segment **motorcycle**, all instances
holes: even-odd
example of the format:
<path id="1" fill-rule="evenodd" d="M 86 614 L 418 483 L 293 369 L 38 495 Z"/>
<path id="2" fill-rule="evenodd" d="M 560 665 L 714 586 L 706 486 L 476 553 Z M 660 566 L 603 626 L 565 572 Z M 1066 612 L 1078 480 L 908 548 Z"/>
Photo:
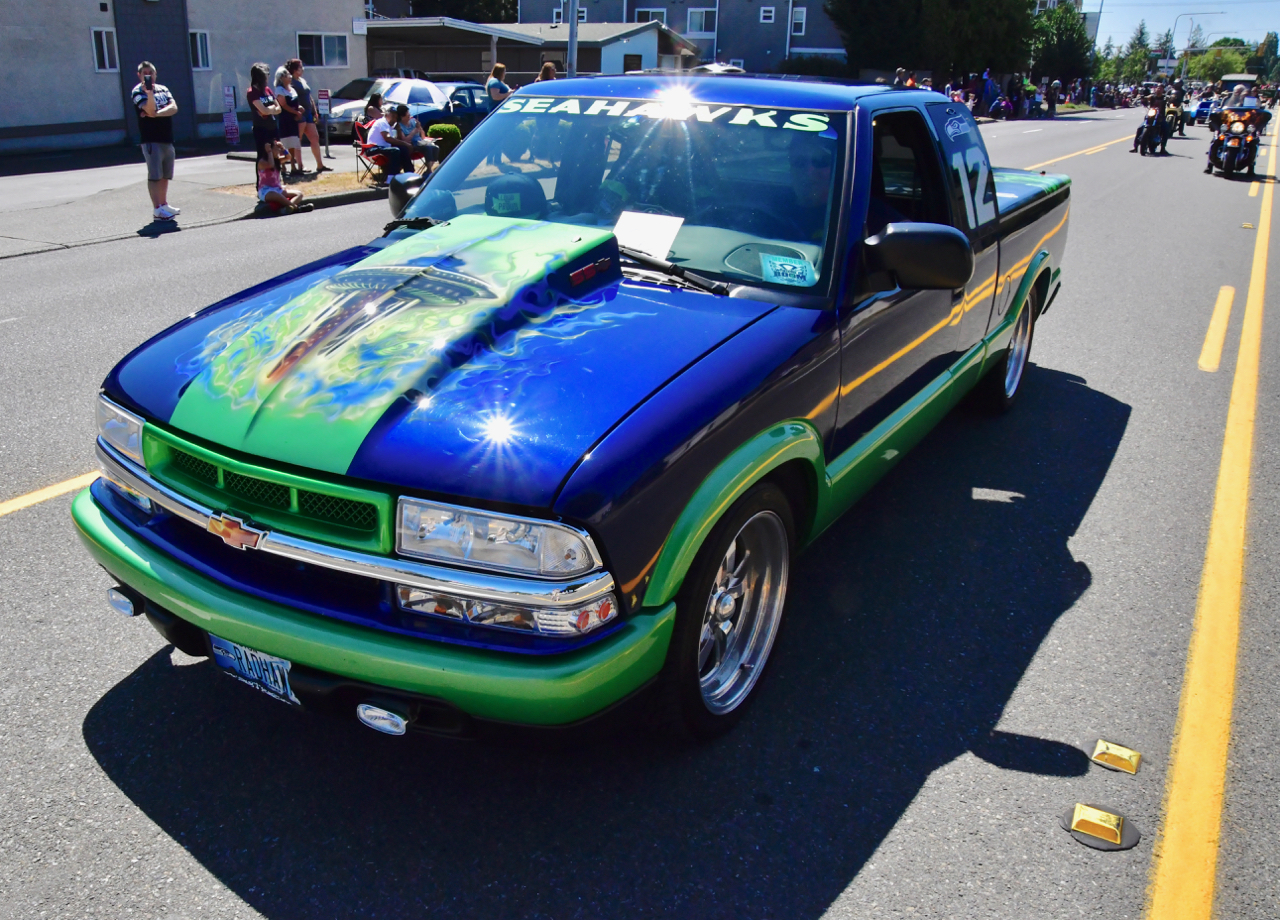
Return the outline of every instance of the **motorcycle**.
<path id="1" fill-rule="evenodd" d="M 1171 103 L 1168 107 L 1164 119 L 1163 134 L 1161 140 L 1161 153 L 1167 153 L 1167 140 L 1176 133 L 1182 121 L 1182 110 L 1180 106 Z"/>
<path id="2" fill-rule="evenodd" d="M 1158 148 L 1164 140 L 1164 130 L 1158 107 L 1152 106 L 1147 109 L 1142 125 L 1139 129 L 1138 146 L 1139 153 L 1143 156 L 1156 154 Z"/>
<path id="3" fill-rule="evenodd" d="M 1210 171 L 1215 167 L 1229 178 L 1237 171 L 1246 171 L 1249 177 L 1254 177 L 1259 144 L 1258 132 L 1255 126 L 1244 119 L 1236 119 L 1229 121 L 1224 121 L 1212 142 L 1209 155 Z"/>

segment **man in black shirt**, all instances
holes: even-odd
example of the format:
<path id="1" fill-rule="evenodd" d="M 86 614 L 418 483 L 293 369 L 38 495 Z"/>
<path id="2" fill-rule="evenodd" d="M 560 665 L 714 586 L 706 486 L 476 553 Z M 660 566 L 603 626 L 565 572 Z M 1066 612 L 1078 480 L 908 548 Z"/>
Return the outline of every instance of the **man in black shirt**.
<path id="1" fill-rule="evenodd" d="M 167 203 L 168 185 L 173 176 L 174 157 L 172 117 L 177 111 L 177 104 L 168 88 L 156 82 L 156 69 L 150 61 L 142 61 L 137 70 L 140 81 L 133 89 L 131 96 L 138 114 L 142 153 L 147 164 L 148 178 L 148 189 L 153 206 L 153 218 L 173 221 L 181 210 Z"/>

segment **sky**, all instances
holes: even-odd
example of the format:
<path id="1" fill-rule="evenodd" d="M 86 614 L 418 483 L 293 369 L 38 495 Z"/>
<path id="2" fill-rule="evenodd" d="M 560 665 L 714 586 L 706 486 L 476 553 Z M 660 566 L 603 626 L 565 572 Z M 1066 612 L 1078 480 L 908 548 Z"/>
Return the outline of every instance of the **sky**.
<path id="1" fill-rule="evenodd" d="M 1159 2 L 1155 0 L 1084 0 L 1084 12 L 1102 11 L 1098 34 L 1098 43 L 1101 48 L 1109 35 L 1117 45 L 1124 45 L 1141 19 L 1145 19 L 1152 39 L 1174 25 L 1176 17 L 1183 13 L 1191 14 L 1177 19 L 1174 41 L 1178 49 L 1185 48 L 1193 21 L 1202 27 L 1209 43 L 1221 37 L 1238 37 L 1253 45 L 1260 42 L 1268 31 L 1280 31 L 1280 0 L 1188 0 L 1178 3 Z M 1219 13 L 1224 15 L 1194 15 L 1204 13 Z"/>

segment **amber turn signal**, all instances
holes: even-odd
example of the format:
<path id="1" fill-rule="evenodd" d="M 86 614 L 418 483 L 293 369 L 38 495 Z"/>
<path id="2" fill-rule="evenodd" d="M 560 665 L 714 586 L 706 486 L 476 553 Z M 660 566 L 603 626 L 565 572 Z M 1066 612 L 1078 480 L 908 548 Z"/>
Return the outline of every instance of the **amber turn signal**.
<path id="1" fill-rule="evenodd" d="M 1142 757 L 1141 753 L 1123 746 L 1099 739 L 1091 758 L 1094 762 L 1111 769 L 1135 775 L 1138 770 Z"/>

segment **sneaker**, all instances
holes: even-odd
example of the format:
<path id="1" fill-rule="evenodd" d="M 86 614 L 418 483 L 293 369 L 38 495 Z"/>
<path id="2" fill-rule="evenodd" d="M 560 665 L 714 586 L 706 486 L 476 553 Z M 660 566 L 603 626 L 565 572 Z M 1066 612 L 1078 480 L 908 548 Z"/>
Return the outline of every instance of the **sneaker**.
<path id="1" fill-rule="evenodd" d="M 181 213 L 181 208 L 176 206 L 171 206 L 166 203 L 166 204 L 161 206 L 172 212 L 175 216 Z"/>
<path id="2" fill-rule="evenodd" d="M 164 206 L 153 209 L 153 219 L 158 220 L 173 220 L 176 216 Z"/>

